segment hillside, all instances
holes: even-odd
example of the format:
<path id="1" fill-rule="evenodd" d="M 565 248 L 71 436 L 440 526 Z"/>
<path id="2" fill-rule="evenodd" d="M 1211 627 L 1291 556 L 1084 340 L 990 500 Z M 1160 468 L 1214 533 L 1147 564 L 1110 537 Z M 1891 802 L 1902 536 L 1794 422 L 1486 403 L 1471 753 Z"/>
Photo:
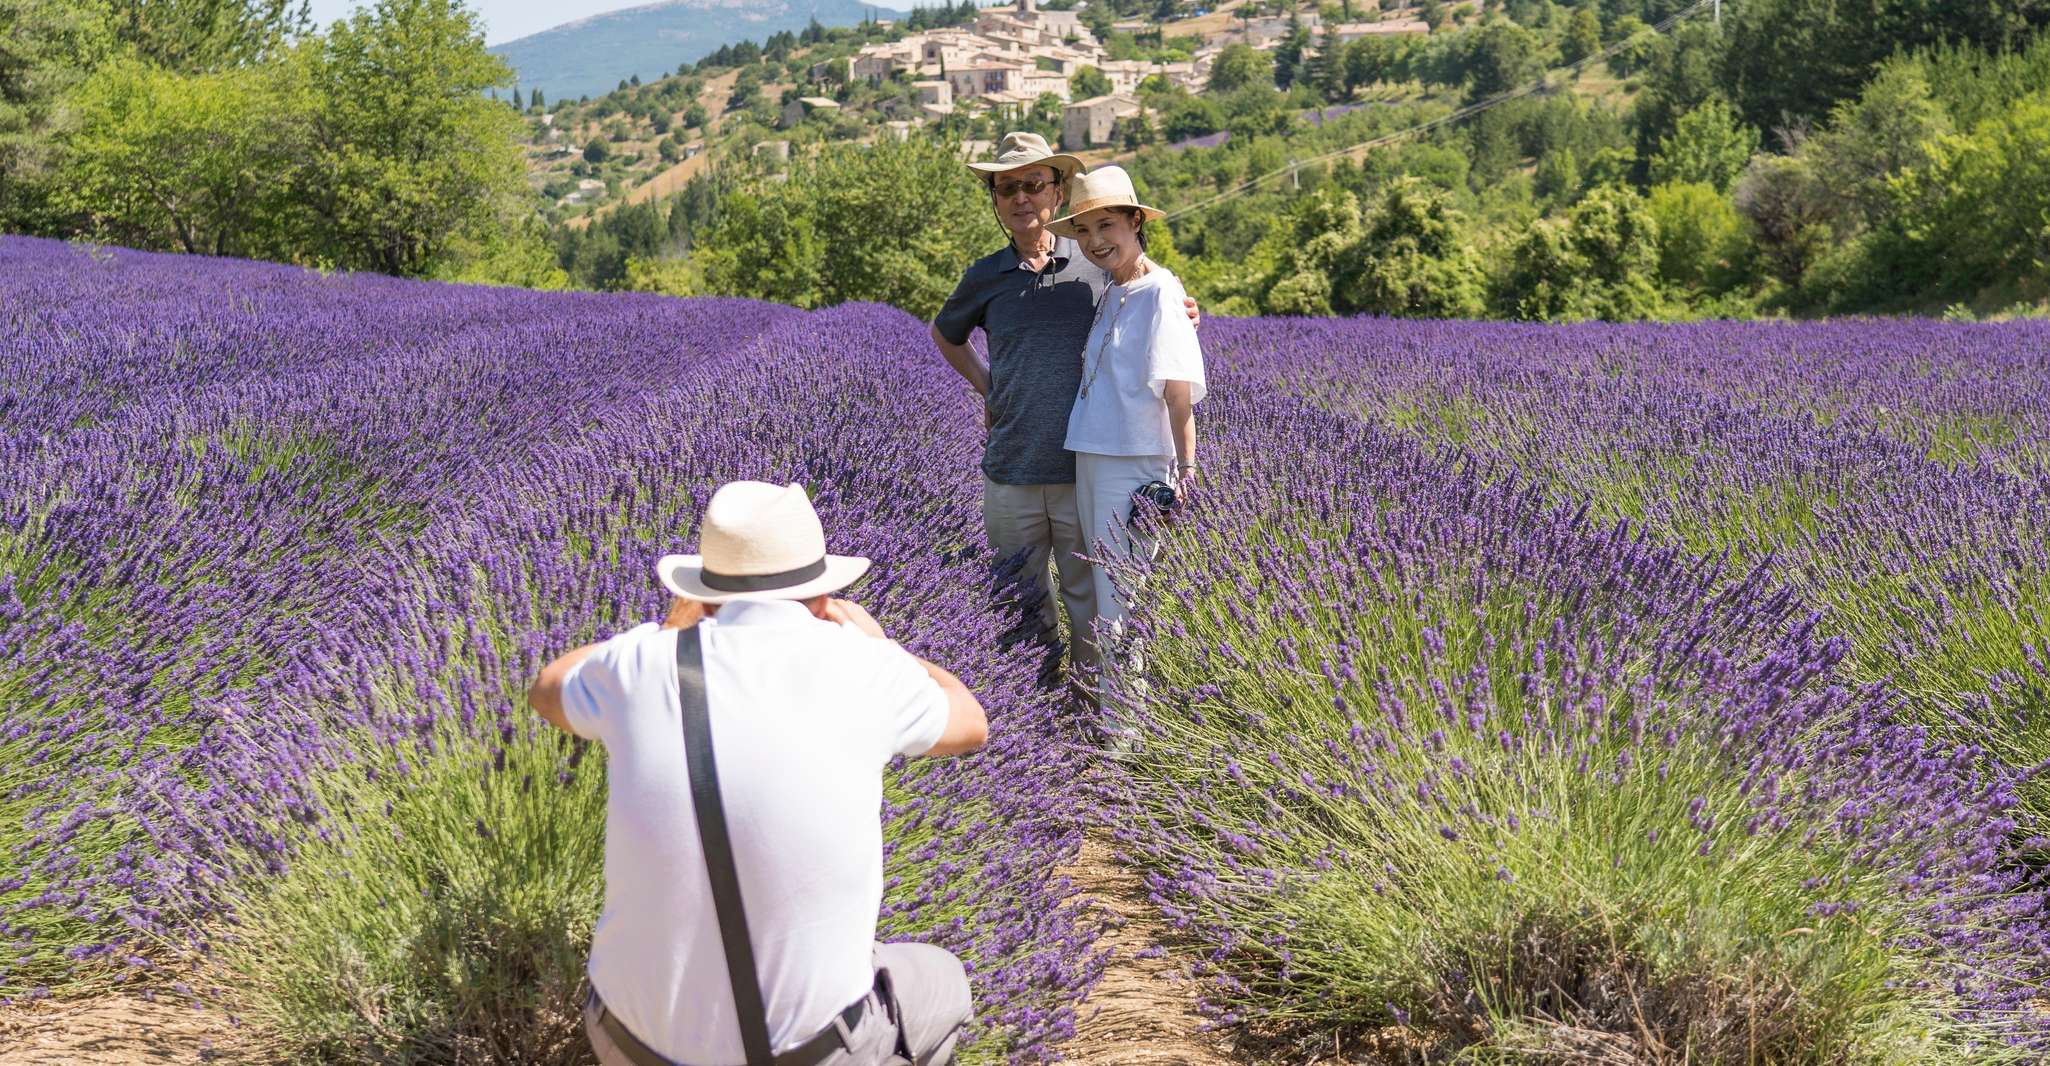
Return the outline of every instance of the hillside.
<path id="1" fill-rule="evenodd" d="M 607 92 L 629 77 L 654 78 L 734 42 L 763 39 L 782 30 L 800 31 L 812 18 L 827 26 L 852 25 L 868 17 L 892 18 L 900 13 L 888 8 L 849 0 L 670 0 L 585 18 L 491 48 L 515 68 L 522 88 L 542 90 L 549 99 L 568 99 Z"/>

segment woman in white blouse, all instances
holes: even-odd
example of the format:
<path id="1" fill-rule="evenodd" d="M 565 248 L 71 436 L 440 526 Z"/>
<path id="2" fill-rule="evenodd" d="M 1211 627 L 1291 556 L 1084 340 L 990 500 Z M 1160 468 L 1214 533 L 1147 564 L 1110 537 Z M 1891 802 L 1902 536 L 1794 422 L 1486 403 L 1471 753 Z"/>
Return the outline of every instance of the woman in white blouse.
<path id="1" fill-rule="evenodd" d="M 1152 549 L 1143 536 L 1135 541 L 1130 526 L 1134 491 L 1157 480 L 1181 490 L 1195 477 L 1196 431 L 1193 409 L 1205 393 L 1202 352 L 1184 305 L 1185 290 L 1174 274 L 1145 256 L 1145 227 L 1164 213 L 1138 202 L 1130 177 L 1121 167 L 1105 166 L 1071 179 L 1067 200 L 1072 211 L 1048 227 L 1077 241 L 1085 255 L 1111 277 L 1085 347 L 1081 386 L 1071 412 L 1065 446 L 1076 455 L 1076 505 L 1090 545 L 1102 544 L 1113 559 Z M 1099 624 L 1116 625 L 1126 609 L 1102 566 L 1094 569 Z"/>

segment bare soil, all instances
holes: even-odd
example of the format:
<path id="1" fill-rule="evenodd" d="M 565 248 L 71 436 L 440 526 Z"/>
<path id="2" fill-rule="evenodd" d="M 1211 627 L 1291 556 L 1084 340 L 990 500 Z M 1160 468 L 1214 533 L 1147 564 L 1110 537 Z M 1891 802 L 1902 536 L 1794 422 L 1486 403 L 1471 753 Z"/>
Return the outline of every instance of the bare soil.
<path id="1" fill-rule="evenodd" d="M 1215 1036 L 1203 1031 L 1204 1019 L 1194 1010 L 1195 991 L 1176 978 L 1175 965 L 1167 959 L 1141 956 L 1159 936 L 1164 925 L 1146 897 L 1143 883 L 1136 873 L 1117 862 L 1105 841 L 1094 835 L 1085 842 L 1076 864 L 1062 871 L 1083 888 L 1083 898 L 1112 920 L 1099 943 L 1113 952 L 1109 968 L 1080 1010 L 1075 1040 L 1065 1048 L 1073 1062 L 1088 1066 L 1226 1066 L 1237 1063 Z"/>
<path id="2" fill-rule="evenodd" d="M 43 1003 L 0 1010 L 0 1066 L 163 1066 L 238 1062 L 230 1052 L 234 1032 L 225 1017 L 166 999 L 151 1001 L 128 995 L 110 995 L 80 1001 Z"/>

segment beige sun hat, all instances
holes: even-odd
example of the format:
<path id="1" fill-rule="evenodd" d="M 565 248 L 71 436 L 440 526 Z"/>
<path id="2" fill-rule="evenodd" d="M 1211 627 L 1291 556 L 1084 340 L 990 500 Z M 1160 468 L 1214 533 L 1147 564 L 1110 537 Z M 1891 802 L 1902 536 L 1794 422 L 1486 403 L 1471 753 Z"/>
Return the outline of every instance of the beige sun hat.
<path id="1" fill-rule="evenodd" d="M 1083 169 L 1084 163 L 1073 155 L 1054 153 L 1040 134 L 1015 130 L 1003 136 L 994 161 L 968 163 L 985 181 L 992 180 L 996 174 L 1034 165 L 1044 165 L 1053 169 L 1061 180 L 1067 180 Z"/>
<path id="2" fill-rule="evenodd" d="M 1058 234 L 1071 237 L 1081 237 L 1084 233 L 1073 221 L 1091 210 L 1120 206 L 1136 208 L 1145 220 L 1164 218 L 1165 212 L 1139 202 L 1130 176 L 1123 168 L 1113 165 L 1105 165 L 1073 178 L 1068 185 L 1068 214 L 1051 222 L 1047 228 Z"/>
<path id="3" fill-rule="evenodd" d="M 670 593 L 709 605 L 739 600 L 801 600 L 838 591 L 862 576 L 871 566 L 868 558 L 827 555 L 821 523 L 804 488 L 798 484 L 780 485 L 742 480 L 718 488 L 701 518 L 700 554 L 663 556 L 656 565 L 659 579 Z"/>

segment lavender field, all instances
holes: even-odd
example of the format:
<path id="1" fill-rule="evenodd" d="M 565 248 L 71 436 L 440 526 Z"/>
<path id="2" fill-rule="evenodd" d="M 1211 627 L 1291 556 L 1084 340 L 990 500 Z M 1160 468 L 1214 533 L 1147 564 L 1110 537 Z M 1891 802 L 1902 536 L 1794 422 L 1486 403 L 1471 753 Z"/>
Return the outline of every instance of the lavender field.
<path id="1" fill-rule="evenodd" d="M 1475 1061 L 1927 1063 L 2039 1061 L 2050 1048 L 2050 781 L 2050 325 L 1905 322 L 1567 327 L 1250 319 L 1206 324 L 1213 393 L 1200 410 L 1206 481 L 1139 588 L 1133 623 L 1148 668 L 1113 695 L 1147 730 L 1137 755 L 1109 763 L 1044 678 L 979 538 L 976 410 L 912 317 L 891 309 L 489 290 L 0 239 L 0 470 L 0 996 L 85 998 L 122 986 L 227 1006 L 269 1052 L 339 1060 L 582 1062 L 571 1000 L 601 890 L 602 757 L 538 727 L 518 695 L 549 653 L 660 613 L 651 559 L 688 542 L 712 487 L 741 476 L 809 485 L 836 547 L 878 560 L 860 595 L 912 649 L 958 670 L 991 707 L 993 745 L 977 756 L 899 771 L 887 788 L 887 934 L 935 938 L 968 958 L 982 1014 L 970 1060 L 1030 1062 L 1061 1056 L 1107 959 L 1064 867 L 1089 831 L 1109 832 L 1139 869 L 1211 1016 L 1276 1055 L 1313 1046 L 1492 1056 Z"/>

